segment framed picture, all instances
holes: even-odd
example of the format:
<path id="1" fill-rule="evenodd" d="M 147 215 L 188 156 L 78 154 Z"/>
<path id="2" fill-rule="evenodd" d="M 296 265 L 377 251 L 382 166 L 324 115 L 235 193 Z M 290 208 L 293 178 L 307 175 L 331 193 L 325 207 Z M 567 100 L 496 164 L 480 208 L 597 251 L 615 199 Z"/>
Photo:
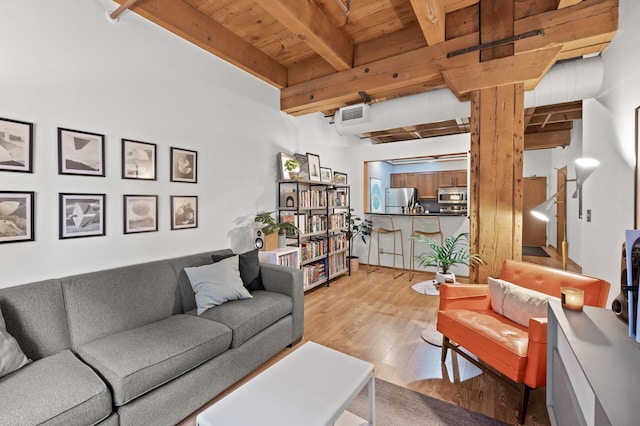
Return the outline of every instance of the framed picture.
<path id="1" fill-rule="evenodd" d="M 0 171 L 7 171 L 32 173 L 33 155 L 33 124 L 25 122 L 0 118 Z"/>
<path id="2" fill-rule="evenodd" d="M 170 177 L 171 182 L 178 182 L 197 183 L 197 152 L 189 150 L 171 147 L 170 152 L 171 172 Z"/>
<path id="3" fill-rule="evenodd" d="M 127 195 L 123 195 L 124 216 L 124 234 L 148 232 L 154 232 L 158 231 L 158 212 L 157 195 Z"/>
<path id="4" fill-rule="evenodd" d="M 333 176 L 331 168 L 321 167 L 320 166 L 320 170 L 321 182 L 332 182 L 332 178 Z"/>
<path id="5" fill-rule="evenodd" d="M 198 220 L 198 196 L 171 196 L 171 230 L 185 229 L 190 228 L 197 228 Z"/>
<path id="6" fill-rule="evenodd" d="M 333 174 L 333 182 L 335 183 L 342 184 L 346 185 L 347 183 L 347 175 L 348 174 L 335 171 Z"/>
<path id="7" fill-rule="evenodd" d="M 156 180 L 156 168 L 157 164 L 156 159 L 156 145 L 151 143 L 122 139 L 122 179 Z"/>
<path id="8" fill-rule="evenodd" d="M 320 157 L 315 154 L 307 153 L 307 160 L 309 172 L 309 180 L 314 181 L 321 181 L 320 170 Z"/>
<path id="9" fill-rule="evenodd" d="M 635 171 L 635 179 L 634 186 L 635 204 L 634 229 L 638 229 L 640 226 L 640 163 L 637 162 L 640 160 L 640 105 L 635 110 L 635 152 L 636 156 Z"/>
<path id="10" fill-rule="evenodd" d="M 301 174 L 301 179 L 309 179 L 309 171 L 308 158 L 306 154 L 301 154 L 298 153 L 294 154 L 295 159 L 300 163 L 299 170 Z"/>
<path id="11" fill-rule="evenodd" d="M 382 198 L 382 180 L 378 178 L 373 178 L 373 176 L 370 180 L 369 189 L 370 211 L 372 213 L 383 213 Z"/>
<path id="12" fill-rule="evenodd" d="M 104 135 L 61 128 L 58 128 L 58 162 L 59 174 L 99 176 L 104 177 L 105 173 L 104 154 L 105 150 L 104 141 Z"/>
<path id="13" fill-rule="evenodd" d="M 100 236 L 106 235 L 106 225 L 105 221 L 106 209 L 106 194 L 84 194 L 60 193 L 59 196 L 60 225 L 59 230 L 59 238 L 62 239 L 83 237 Z"/>
<path id="14" fill-rule="evenodd" d="M 290 172 L 285 166 L 285 163 L 289 160 L 295 160 L 294 156 L 286 153 L 280 152 L 279 155 L 280 175 L 282 180 L 287 180 L 291 179 Z M 299 168 L 296 169 L 291 171 L 298 172 L 299 172 Z"/>
<path id="15" fill-rule="evenodd" d="M 29 241 L 35 241 L 34 222 L 34 192 L 0 191 L 0 243 L 7 243 Z"/>

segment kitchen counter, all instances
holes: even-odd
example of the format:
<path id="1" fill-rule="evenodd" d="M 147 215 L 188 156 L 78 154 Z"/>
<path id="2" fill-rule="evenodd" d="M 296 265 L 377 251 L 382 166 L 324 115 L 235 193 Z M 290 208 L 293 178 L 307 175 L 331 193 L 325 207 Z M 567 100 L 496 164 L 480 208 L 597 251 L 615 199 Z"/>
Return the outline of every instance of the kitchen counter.
<path id="1" fill-rule="evenodd" d="M 469 221 L 466 214 L 438 213 L 412 214 L 399 214 L 365 213 L 365 218 L 371 218 L 377 216 L 388 216 L 393 220 L 394 228 L 402 230 L 402 237 L 405 267 L 409 271 L 411 264 L 412 226 L 415 219 L 423 217 L 438 218 L 443 236 L 443 240 L 451 236 L 469 232 Z M 357 239 L 353 252 L 358 255 L 361 263 L 366 264 L 368 255 L 369 244 L 371 244 L 371 264 L 377 264 L 377 238 L 374 234 L 373 238 L 367 238 L 367 244 L 363 244 L 361 240 Z M 385 253 L 380 254 L 381 266 L 392 267 L 393 257 L 389 253 L 393 251 L 393 242 L 390 235 L 381 235 L 380 240 L 380 245 Z M 435 272 L 435 267 L 423 268 L 419 267 L 417 257 L 430 249 L 426 244 L 417 242 L 415 246 L 415 262 L 414 269 Z M 455 266 L 450 270 L 455 274 L 462 277 L 469 277 L 469 267 L 464 266 Z M 402 259 L 398 256 L 396 260 L 396 267 L 402 267 Z"/>

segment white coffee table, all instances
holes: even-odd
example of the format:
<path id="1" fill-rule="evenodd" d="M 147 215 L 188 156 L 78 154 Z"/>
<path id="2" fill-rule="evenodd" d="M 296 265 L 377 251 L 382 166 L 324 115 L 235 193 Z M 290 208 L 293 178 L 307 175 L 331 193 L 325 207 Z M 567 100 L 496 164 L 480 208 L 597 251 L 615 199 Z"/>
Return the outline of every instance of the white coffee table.
<path id="1" fill-rule="evenodd" d="M 258 425 L 262 426 L 313 425 L 374 425 L 375 405 L 374 366 L 369 363 L 313 342 L 308 342 L 246 383 L 198 415 L 196 419 L 197 426 L 247 426 Z M 368 387 L 368 400 L 369 404 L 368 421 L 349 413 L 346 409 L 366 384 Z"/>

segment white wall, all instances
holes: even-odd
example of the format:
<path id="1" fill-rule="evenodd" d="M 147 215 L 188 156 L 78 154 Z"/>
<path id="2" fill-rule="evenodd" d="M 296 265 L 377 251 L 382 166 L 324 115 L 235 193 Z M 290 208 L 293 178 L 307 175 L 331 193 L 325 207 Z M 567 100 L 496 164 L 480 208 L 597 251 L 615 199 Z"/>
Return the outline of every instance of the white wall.
<path id="1" fill-rule="evenodd" d="M 3 23 L 0 27 L 0 50 L 3 59 L 0 68 L 0 117 L 35 123 L 35 162 L 33 174 L 0 172 L 0 190 L 36 191 L 36 242 L 0 244 L 0 287 L 219 248 L 250 249 L 251 223 L 256 212 L 274 209 L 278 151 L 320 154 L 321 165 L 351 174 L 360 169 L 346 154 L 349 144 L 360 141 L 354 137 L 339 137 L 321 114 L 296 118 L 280 113 L 278 90 L 128 11 L 114 25 L 105 16 L 119 5 L 107 0 L 74 1 L 0 0 Z M 106 138 L 106 177 L 62 176 L 57 173 L 57 126 L 105 134 Z M 58 192 L 107 193 L 106 236 L 58 240 Z M 158 178 L 157 182 L 121 180 L 121 137 L 158 144 Z M 159 232 L 123 235 L 122 194 L 159 194 Z M 198 184 L 169 183 L 169 150 L 171 146 L 199 151 Z M 199 199 L 199 228 L 170 232 L 169 195 L 197 195 Z"/>
<path id="2" fill-rule="evenodd" d="M 624 240 L 624 230 L 634 228 L 634 206 L 635 126 L 634 111 L 640 104 L 640 56 L 637 51 L 640 38 L 640 3 L 636 0 L 619 0 L 619 31 L 603 54 L 604 64 L 604 86 L 597 99 L 583 102 L 583 155 L 599 159 L 601 164 L 583 187 L 584 211 L 592 209 L 592 222 L 582 221 L 582 235 L 583 273 L 607 279 L 612 285 L 609 303 L 619 293 L 620 261 L 621 245 Z"/>

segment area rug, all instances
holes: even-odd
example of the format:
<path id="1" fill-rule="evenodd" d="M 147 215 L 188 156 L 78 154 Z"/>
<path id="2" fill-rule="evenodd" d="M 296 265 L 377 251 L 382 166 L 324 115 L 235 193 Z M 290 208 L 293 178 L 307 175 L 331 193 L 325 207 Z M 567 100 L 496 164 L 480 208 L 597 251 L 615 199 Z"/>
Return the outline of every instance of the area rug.
<path id="1" fill-rule="evenodd" d="M 436 296 L 439 295 L 439 290 L 435 286 L 436 280 L 427 280 L 425 281 L 419 282 L 413 285 L 412 284 L 412 289 L 417 292 L 421 294 L 428 295 L 432 295 Z"/>
<path id="2" fill-rule="evenodd" d="M 546 257 L 550 257 L 550 256 L 542 247 L 536 246 L 523 246 L 522 251 L 522 255 L 525 256 Z"/>
<path id="3" fill-rule="evenodd" d="M 504 425 L 507 424 L 479 413 L 468 410 L 447 402 L 442 401 L 376 378 L 375 383 L 375 401 L 376 425 L 383 426 L 448 426 L 452 425 L 461 426 Z M 352 413 L 367 420 L 368 410 L 367 388 L 366 385 L 348 409 Z"/>

